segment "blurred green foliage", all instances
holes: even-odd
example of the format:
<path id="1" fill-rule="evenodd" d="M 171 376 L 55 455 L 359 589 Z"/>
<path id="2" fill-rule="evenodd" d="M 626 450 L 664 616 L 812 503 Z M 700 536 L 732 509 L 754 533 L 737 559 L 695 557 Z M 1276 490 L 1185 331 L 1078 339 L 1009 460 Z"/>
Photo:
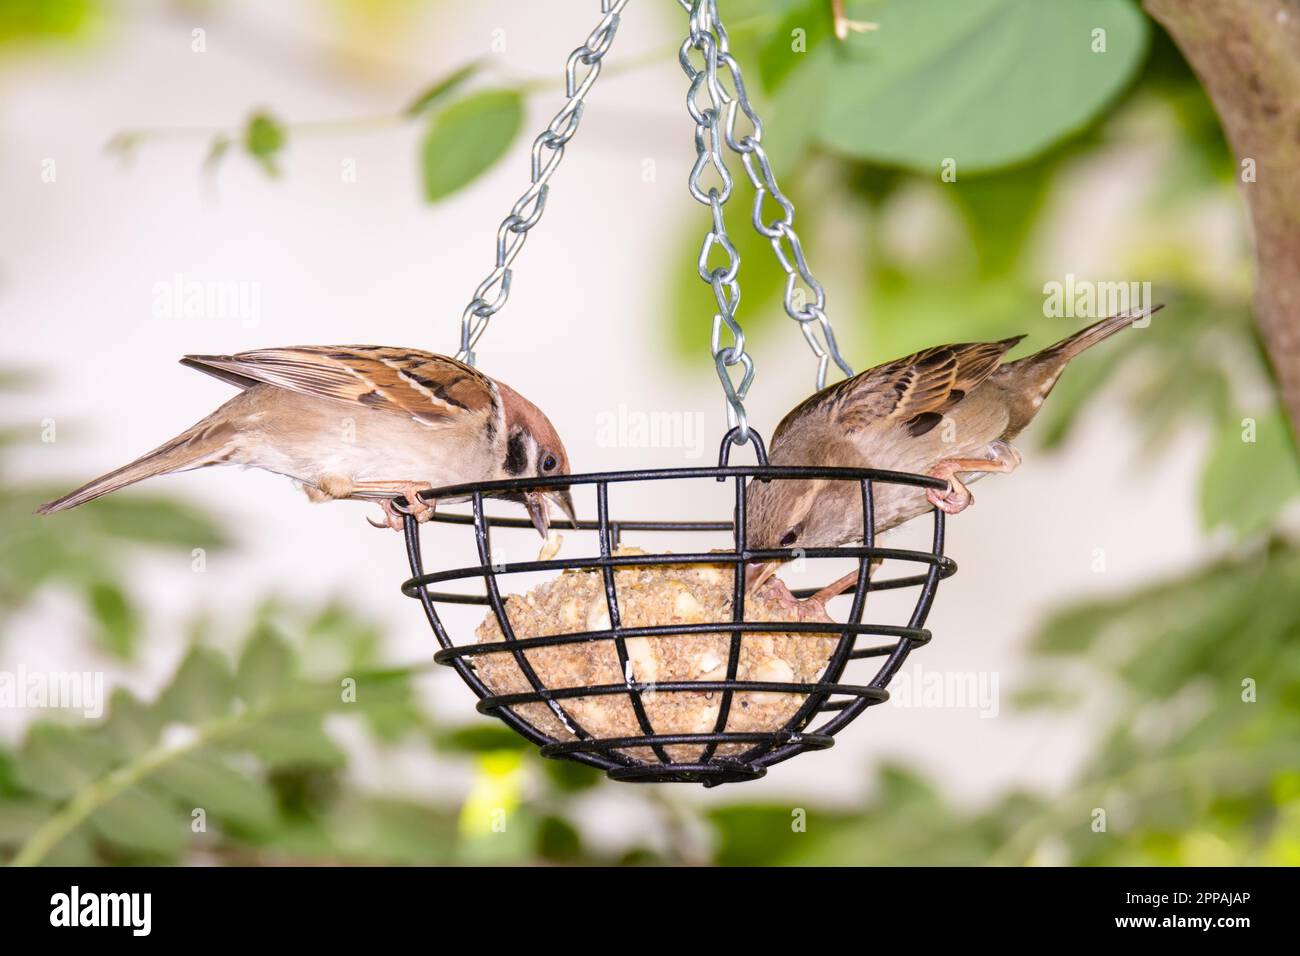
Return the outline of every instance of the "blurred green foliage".
<path id="1" fill-rule="evenodd" d="M 422 667 L 384 668 L 381 632 L 340 605 L 310 610 L 267 601 L 223 643 L 232 621 L 205 622 L 164 690 L 147 702 L 119 690 L 99 725 L 36 721 L 21 746 L 0 750 L 0 858 L 25 862 L 439 863 L 578 862 L 769 864 L 1300 864 L 1300 549 L 1284 532 L 1283 511 L 1300 499 L 1300 467 L 1250 315 L 1245 246 L 1227 275 L 1206 270 L 1185 230 L 1138 229 L 1124 272 L 1150 278 L 1169 307 L 1143 332 L 1073 363 L 1030 433 L 1045 449 L 1064 449 L 1097 394 L 1120 395 L 1151 458 L 1187 429 L 1208 437 L 1201 482 L 1202 525 L 1224 541 L 1223 557 L 1178 577 L 1063 609 L 1044 620 L 1026 652 L 1031 666 L 1016 695 L 1025 711 L 1096 722 L 1096 746 L 1076 779 L 1057 793 L 1006 793 L 976 808 L 961 805 L 912 768 L 871 767 L 872 798 L 854 809 L 755 803 L 736 787 L 735 802 L 702 812 L 667 788 L 619 788 L 621 802 L 641 802 L 655 823 L 615 850 L 588 842 L 585 802 L 612 786 L 584 766 L 540 759 L 522 739 L 492 721 L 442 727 L 418 702 Z M 1044 295 L 1035 244 L 1061 217 L 1053 202 L 1086 165 L 1141 129 L 1165 145 L 1162 172 L 1126 211 L 1138 227 L 1232 196 L 1234 165 L 1206 97 L 1171 42 L 1127 0 L 931 0 L 860 0 L 849 15 L 879 22 L 882 30 L 836 42 L 822 0 L 722 0 L 735 52 L 761 102 L 767 144 L 817 269 L 831 247 L 816 238 L 838 219 L 858 230 L 838 268 L 831 312 L 858 368 L 944 340 L 969 341 L 1029 331 L 1034 348 L 1066 333 L 1034 320 Z M 223 546 L 213 521 L 165 500 L 126 496 L 69 514 L 57 532 L 29 516 L 45 489 L 0 489 L 0 614 L 13 614 L 47 586 L 76 593 L 95 621 L 90 638 L 128 659 L 139 645 L 142 618 L 125 572 L 131 551 Z M 469 185 L 518 139 L 523 99 L 542 86 L 481 87 L 478 60 L 432 79 L 398 118 L 424 126 L 419 163 L 425 198 L 437 200 Z M 388 795 L 358 777 L 350 758 L 358 734 L 381 754 L 403 747 L 472 771 L 466 799 L 453 805 Z M 742 320 L 757 341 L 796 334 L 777 306 L 783 280 L 765 241 L 749 227 L 749 199 L 741 187 L 726 220 L 744 262 Z M 686 222 L 669 264 L 666 343 L 694 368 L 707 348 L 709 293 L 694 271 L 705 216 Z M 896 247 L 888 220 L 901 201 L 919 195 L 943 213 L 919 254 Z M 258 113 L 242 135 L 219 135 L 215 156 L 237 141 L 269 169 L 295 128 Z M 939 161 L 957 159 L 957 181 L 939 182 Z M 836 310 L 846 282 L 862 307 Z M 1106 28 L 1106 53 L 1093 52 L 1096 26 Z M 206 809 L 207 830 L 193 832 L 194 808 Z"/>
<path id="2" fill-rule="evenodd" d="M 824 90 L 819 139 L 827 147 L 858 159 L 902 166 L 933 176 L 945 159 L 954 158 L 959 175 L 1000 169 L 1027 160 L 1089 123 L 1131 81 L 1145 54 L 1149 29 L 1143 13 L 1129 0 L 932 0 L 926 3 L 886 0 L 857 4 L 861 14 L 879 23 L 879 32 L 849 37 Z"/>
<path id="3" fill-rule="evenodd" d="M 254 114 L 249 120 L 245 129 L 244 146 L 252 157 L 259 162 L 269 175 L 275 176 L 279 174 L 276 157 L 284 147 L 286 140 L 286 133 L 281 123 L 268 113 L 260 112 Z"/>
<path id="4" fill-rule="evenodd" d="M 1088 864 L 1216 865 L 1237 864 L 1296 865 L 1300 860 L 1300 582 L 1300 549 L 1278 538 L 1180 578 L 1137 589 L 1129 594 L 1066 609 L 1045 621 L 1030 649 L 1040 671 L 1033 684 L 1039 707 L 1074 701 L 1080 689 L 1104 689 L 1108 718 L 1099 748 L 1068 797 L 1043 818 L 1028 821 L 1003 849 L 1003 862 L 1021 862 L 1044 837 L 1062 838 L 1069 859 Z M 1102 839 L 1085 824 L 1093 807 L 1109 807 L 1123 839 Z"/>
<path id="5" fill-rule="evenodd" d="M 0 0 L 0 44 L 48 40 L 63 40 L 79 36 L 91 26 L 102 5 L 94 0 Z"/>
<path id="6" fill-rule="evenodd" d="M 333 801 L 317 804 L 311 797 L 329 796 L 345 763 L 345 754 L 322 729 L 325 716 L 342 713 L 391 723 L 395 715 L 419 724 L 418 714 L 410 705 L 410 671 L 344 668 L 325 681 L 305 680 L 300 657 L 306 646 L 329 635 L 350 658 L 367 627 L 352 620 L 342 629 L 323 615 L 299 615 L 284 632 L 264 615 L 256 616 L 235 659 L 202 644 L 192 647 L 159 697 L 146 704 L 121 689 L 114 693 L 107 718 L 96 726 L 76 727 L 40 722 L 8 762 L 9 787 L 13 792 L 4 812 L 15 817 L 0 827 L 0 842 L 17 846 L 14 863 L 175 862 L 186 852 L 202 852 L 221 835 L 249 853 L 339 852 L 346 836 L 334 832 L 329 821 Z"/>
<path id="7" fill-rule="evenodd" d="M 14 427 L 0 432 L 0 640 L 6 623 L 48 585 L 74 596 L 90 614 L 95 642 L 118 657 L 131 657 L 142 634 L 142 616 L 128 583 L 129 576 L 122 563 L 123 553 L 138 548 L 178 553 L 188 566 L 196 550 L 216 553 L 228 545 L 227 537 L 213 518 L 171 499 L 149 494 L 107 498 L 92 509 L 78 509 L 62 514 L 57 522 L 35 520 L 35 507 L 67 491 L 67 485 L 26 486 L 9 482 L 4 466 L 6 449 L 19 440 L 36 437 L 36 428 L 27 434 Z M 0 393 L 31 385 L 29 378 L 12 372 L 0 375 Z"/>

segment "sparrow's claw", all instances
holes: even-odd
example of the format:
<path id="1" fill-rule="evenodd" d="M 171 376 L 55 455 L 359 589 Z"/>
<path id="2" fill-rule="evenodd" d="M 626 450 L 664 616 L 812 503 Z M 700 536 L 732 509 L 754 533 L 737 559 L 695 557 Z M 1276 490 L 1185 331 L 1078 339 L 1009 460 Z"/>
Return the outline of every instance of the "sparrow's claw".
<path id="1" fill-rule="evenodd" d="M 353 490 L 371 497 L 381 494 L 385 496 L 380 503 L 383 510 L 383 517 L 379 523 L 367 519 L 372 526 L 400 531 L 404 530 L 404 517 L 408 513 L 421 523 L 427 522 L 434 516 L 436 503 L 420 498 L 420 492 L 430 490 L 432 486 L 424 482 L 398 482 L 366 481 L 353 483 Z M 400 507 L 396 504 L 395 498 L 401 496 L 407 505 Z"/>
<path id="2" fill-rule="evenodd" d="M 797 598 L 780 578 L 774 575 L 765 579 L 754 591 L 755 595 L 774 602 L 787 611 L 794 611 L 798 621 L 823 619 L 825 614 L 825 600 L 820 593 L 804 599 Z"/>
<path id="3" fill-rule="evenodd" d="M 780 578 L 773 574 L 766 577 L 753 589 L 753 593 L 775 601 L 785 607 L 791 607 L 797 604 L 798 600 Z"/>
<path id="4" fill-rule="evenodd" d="M 991 458 L 985 459 L 974 458 L 948 459 L 940 462 L 928 473 L 933 477 L 948 481 L 949 487 L 945 491 L 926 489 L 926 497 L 934 506 L 950 515 L 956 514 L 973 504 L 974 497 L 966 486 L 958 477 L 958 472 L 975 473 L 1010 472 L 1021 464 L 1021 456 L 1015 448 L 1005 441 L 993 441 L 988 448 Z"/>
<path id="5" fill-rule="evenodd" d="M 958 514 L 973 503 L 974 499 L 973 495 L 965 485 L 954 475 L 948 478 L 950 488 L 943 490 L 930 488 L 926 489 L 926 496 L 930 503 L 949 515 Z"/>
<path id="6" fill-rule="evenodd" d="M 426 523 L 434 517 L 436 510 L 435 504 L 419 497 L 417 492 L 429 486 L 415 486 L 412 491 L 404 496 L 408 504 L 407 510 L 420 523 Z"/>
<path id="7" fill-rule="evenodd" d="M 379 522 L 367 517 L 367 522 L 373 527 L 390 529 L 400 532 L 404 530 L 404 515 L 396 507 L 392 500 L 383 500 L 380 504 L 383 517 Z"/>

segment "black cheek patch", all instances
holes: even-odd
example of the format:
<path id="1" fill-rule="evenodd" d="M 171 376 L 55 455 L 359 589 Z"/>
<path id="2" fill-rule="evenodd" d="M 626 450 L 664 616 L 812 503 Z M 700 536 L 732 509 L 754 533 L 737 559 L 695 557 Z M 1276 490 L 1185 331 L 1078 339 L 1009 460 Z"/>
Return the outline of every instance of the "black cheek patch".
<path id="1" fill-rule="evenodd" d="M 526 441 L 521 431 L 514 431 L 509 438 L 507 448 L 507 454 L 504 464 L 504 468 L 507 473 L 513 475 L 521 475 L 527 467 L 527 452 Z"/>

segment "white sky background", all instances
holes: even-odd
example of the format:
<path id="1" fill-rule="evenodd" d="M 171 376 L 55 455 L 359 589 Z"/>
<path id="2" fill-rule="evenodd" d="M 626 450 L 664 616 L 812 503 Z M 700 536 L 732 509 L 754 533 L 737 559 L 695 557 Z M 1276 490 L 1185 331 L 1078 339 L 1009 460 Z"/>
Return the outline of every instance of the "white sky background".
<path id="1" fill-rule="evenodd" d="M 291 122 L 391 112 L 430 79 L 488 50 L 494 28 L 506 28 L 505 70 L 517 75 L 559 77 L 564 59 L 597 20 L 595 2 L 495 2 L 436 7 L 386 55 L 410 68 L 346 78 L 319 57 L 331 25 L 314 5 L 237 3 L 207 25 L 207 53 L 190 52 L 190 21 L 140 13 L 109 24 L 109 35 L 89 49 L 0 65 L 0 331 L 4 361 L 48 371 L 40 392 L 17 399 L 5 415 L 37 433 L 46 416 L 59 421 L 62 440 L 18 454 L 14 466 L 22 478 L 66 479 L 69 487 L 131 459 L 190 425 L 232 394 L 226 385 L 175 364 L 179 355 L 294 344 L 367 342 L 454 351 L 462 305 L 490 266 L 497 224 L 526 184 L 528 142 L 562 102 L 558 90 L 530 99 L 528 130 L 506 160 L 468 190 L 432 208 L 419 198 L 416 125 L 291 139 L 278 182 L 232 153 L 213 186 L 200 172 L 206 141 L 145 143 L 128 168 L 103 153 L 104 142 L 124 127 L 235 127 L 258 105 Z M 982 799 L 1013 786 L 1054 787 L 1068 781 L 1097 725 L 1093 714 L 1017 715 L 1010 708 L 1021 646 L 1042 612 L 1078 596 L 1122 590 L 1198 559 L 1194 478 L 1201 444 L 1189 435 L 1155 466 L 1139 467 L 1137 440 L 1117 403 L 1102 401 L 1060 456 L 1028 455 L 1018 474 L 977 484 L 978 504 L 950 524 L 949 549 L 962 571 L 943 587 L 929 623 L 937 638 L 908 661 L 907 669 L 997 672 L 1003 711 L 985 720 L 975 710 L 875 708 L 841 734 L 833 751 L 801 757 L 742 789 L 678 791 L 702 802 L 807 795 L 846 801 L 862 798 L 871 760 L 905 757 L 959 798 Z M 672 4 L 632 4 L 608 62 L 663 48 L 664 66 L 602 77 L 555 180 L 548 209 L 517 263 L 512 299 L 481 343 L 481 368 L 534 398 L 556 423 L 579 470 L 698 463 L 679 450 L 598 448 L 597 414 L 618 409 L 705 412 L 707 461 L 723 429 L 722 404 L 708 356 L 687 369 L 668 356 L 661 331 L 671 245 L 687 221 L 705 228 L 707 215 L 684 190 L 693 150 L 684 104 L 685 80 L 669 52 L 682 26 Z M 211 469 L 152 481 L 152 490 L 193 499 L 228 519 L 240 546 L 194 575 L 187 556 L 139 562 L 139 587 L 153 621 L 146 661 L 126 671 L 87 649 L 78 610 L 53 595 L 41 599 L 0 646 L 0 668 L 99 669 L 147 693 L 159 686 L 184 650 L 183 622 L 199 607 L 235 616 L 270 592 L 318 603 L 339 596 L 385 623 L 393 662 L 427 660 L 434 643 L 420 609 L 396 590 L 408 573 L 399 536 L 367 527 L 362 504 L 311 505 L 283 479 L 257 472 Z M 792 323 L 757 343 L 752 418 L 765 434 L 807 389 L 813 365 Z M 178 275 L 188 280 L 260 283 L 262 321 L 252 329 L 235 320 L 155 318 L 152 289 Z M 1053 276 L 1105 263 L 1109 197 L 1103 180 L 1089 184 L 1086 221 L 1046 256 Z M 419 792 L 464 786 L 463 769 L 370 755 L 356 766 L 378 786 Z M 853 265 L 813 238 L 808 255 L 824 279 L 850 360 L 864 350 L 840 291 Z M 430 682 L 437 712 L 472 721 L 474 697 L 447 671 Z M 641 514 L 700 513 L 676 488 L 641 502 Z M 0 734 L 18 738 L 24 715 L 0 711 Z M 57 183 L 40 182 L 45 158 L 57 162 Z M 341 162 L 356 160 L 357 182 L 342 182 Z M 657 182 L 641 181 L 646 157 L 657 163 Z M 1091 570 L 1096 548 L 1106 551 L 1107 573 Z M 1026 327 L 1041 315 L 1036 299 L 1025 303 Z M 700 284 L 700 322 L 708 322 L 708 291 Z M 603 826 L 620 825 L 617 806 Z"/>

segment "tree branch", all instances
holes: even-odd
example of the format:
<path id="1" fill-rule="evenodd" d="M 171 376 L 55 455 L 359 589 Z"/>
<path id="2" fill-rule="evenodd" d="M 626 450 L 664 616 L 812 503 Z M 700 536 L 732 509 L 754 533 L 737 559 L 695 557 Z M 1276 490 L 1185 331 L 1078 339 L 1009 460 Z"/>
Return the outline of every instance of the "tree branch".
<path id="1" fill-rule="evenodd" d="M 1253 224 L 1258 275 L 1255 300 L 1256 319 L 1271 360 L 1296 437 L 1300 442 L 1300 0 L 1143 0 L 1146 11 L 1164 26 L 1204 85 L 1214 105 L 1239 164 L 1239 181 Z"/>

